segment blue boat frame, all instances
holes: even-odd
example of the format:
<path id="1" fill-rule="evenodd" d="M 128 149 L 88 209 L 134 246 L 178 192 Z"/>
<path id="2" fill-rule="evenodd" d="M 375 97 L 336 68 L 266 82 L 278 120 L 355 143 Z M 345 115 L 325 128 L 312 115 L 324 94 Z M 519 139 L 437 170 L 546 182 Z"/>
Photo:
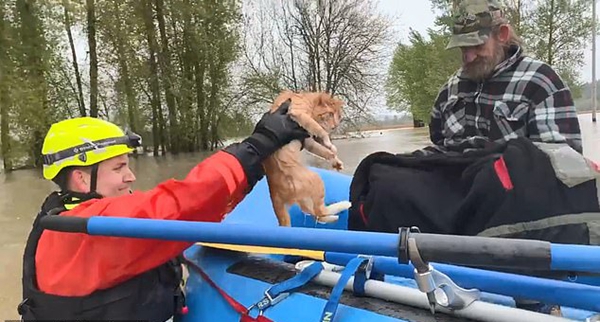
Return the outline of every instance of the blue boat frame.
<path id="1" fill-rule="evenodd" d="M 227 251 L 207 248 L 195 245 L 186 250 L 185 257 L 203 269 L 217 285 L 239 302 L 246 306 L 250 306 L 260 300 L 271 284 L 227 272 L 227 268 L 243 258 L 243 254 Z M 209 285 L 196 273 L 191 271 L 186 283 L 187 304 L 190 309 L 188 314 L 183 317 L 183 322 L 211 321 L 216 318 L 220 321 L 239 321 L 239 314 L 233 310 L 221 295 Z M 255 224 L 258 228 L 278 225 L 270 200 L 264 197 L 269 195 L 267 183 L 264 179 L 257 183 L 252 192 L 225 218 L 223 222 L 232 223 Z M 264 315 L 276 322 L 295 321 L 319 321 L 326 300 L 299 293 L 294 293 L 289 297 L 267 310 Z M 326 204 L 347 200 L 351 181 L 351 176 L 323 169 L 310 168 L 320 175 L 325 184 L 326 192 L 325 200 Z M 347 230 L 348 211 L 344 211 L 337 222 L 326 224 L 317 223 L 312 216 L 305 215 L 295 204 L 290 210 L 292 226 Z M 369 311 L 340 304 L 336 317 L 337 321 L 351 322 L 370 320 L 403 322 L 401 320 Z M 563 307 L 563 313 L 567 318 L 583 321 L 593 313 L 585 311 Z M 510 306 L 514 306 L 514 301 L 509 297 L 484 293 L 483 300 Z M 397 277 L 386 277 L 386 281 L 406 286 L 416 287 L 414 280 Z M 282 255 L 263 255 L 276 260 L 282 260 Z"/>

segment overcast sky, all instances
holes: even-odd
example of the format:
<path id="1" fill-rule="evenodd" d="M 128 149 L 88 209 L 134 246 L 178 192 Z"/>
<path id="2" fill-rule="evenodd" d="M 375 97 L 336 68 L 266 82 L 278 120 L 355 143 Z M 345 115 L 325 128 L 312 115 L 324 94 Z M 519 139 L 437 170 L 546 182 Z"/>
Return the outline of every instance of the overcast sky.
<path id="1" fill-rule="evenodd" d="M 410 27 L 421 32 L 425 32 L 428 27 L 432 27 L 434 22 L 435 17 L 431 9 L 431 4 L 429 0 L 379 0 L 379 9 L 383 12 L 391 15 L 395 17 L 394 22 L 394 27 L 398 34 L 398 40 L 406 40 L 407 35 Z M 591 39 L 588 47 L 585 51 L 585 64 L 580 70 L 580 76 L 581 80 L 587 82 L 591 81 L 592 76 L 591 69 Z M 596 73 L 596 78 L 599 79 L 598 66 L 600 62 L 600 55 L 598 54 L 600 43 L 597 42 L 597 49 L 596 60 L 597 64 Z M 592 10 L 590 1 L 590 12 Z"/>

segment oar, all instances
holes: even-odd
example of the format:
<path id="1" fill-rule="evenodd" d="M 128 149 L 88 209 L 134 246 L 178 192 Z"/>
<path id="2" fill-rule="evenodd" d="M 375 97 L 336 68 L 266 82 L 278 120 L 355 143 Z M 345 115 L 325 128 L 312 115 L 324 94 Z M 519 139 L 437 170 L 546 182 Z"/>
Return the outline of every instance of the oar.
<path id="1" fill-rule="evenodd" d="M 181 221 L 172 220 L 139 219 L 95 216 L 87 218 L 60 216 L 46 216 L 40 222 L 43 228 L 53 230 L 94 235 L 115 236 L 197 242 L 205 242 L 319 250 L 406 258 L 409 248 L 414 249 L 402 236 L 397 234 L 308 228 L 275 227 L 263 227 L 255 225 Z M 422 259 L 428 262 L 437 262 L 477 267 L 516 268 L 535 270 L 563 270 L 600 273 L 600 247 L 581 245 L 553 244 L 541 241 L 483 237 L 442 235 L 418 233 L 409 233 L 410 240 L 414 240 Z"/>
<path id="2" fill-rule="evenodd" d="M 450 277 L 455 283 L 464 288 L 476 288 L 485 292 L 519 298 L 535 300 L 550 304 L 557 304 L 591 311 L 600 312 L 600 287 L 555 280 L 478 269 L 437 263 L 431 263 L 434 268 Z M 298 256 L 344 266 L 358 254 L 316 251 L 312 250 L 293 249 L 208 243 L 199 243 L 203 246 L 252 253 L 290 255 Z M 378 256 L 374 256 L 372 271 L 377 273 L 414 279 L 414 267 L 410 264 L 399 264 L 396 258 Z"/>

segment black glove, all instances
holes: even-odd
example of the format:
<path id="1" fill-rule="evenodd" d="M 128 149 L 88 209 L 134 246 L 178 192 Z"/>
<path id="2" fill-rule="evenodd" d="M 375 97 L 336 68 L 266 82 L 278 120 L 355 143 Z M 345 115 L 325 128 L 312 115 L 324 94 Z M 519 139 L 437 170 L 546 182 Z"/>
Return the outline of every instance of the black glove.
<path id="1" fill-rule="evenodd" d="M 250 190 L 264 175 L 264 171 L 261 164 L 263 160 L 279 149 L 293 140 L 303 140 L 309 136 L 308 132 L 297 124 L 287 113 L 291 101 L 287 100 L 273 113 L 268 112 L 263 115 L 261 119 L 256 125 L 252 135 L 241 142 L 232 144 L 222 150 L 231 154 L 237 158 L 240 162 L 245 171 Z"/>

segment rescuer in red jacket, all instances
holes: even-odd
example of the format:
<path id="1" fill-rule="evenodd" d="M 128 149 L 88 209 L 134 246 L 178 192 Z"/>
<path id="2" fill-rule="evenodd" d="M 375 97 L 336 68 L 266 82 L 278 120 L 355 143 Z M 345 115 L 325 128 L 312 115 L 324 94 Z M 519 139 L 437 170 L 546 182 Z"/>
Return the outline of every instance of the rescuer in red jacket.
<path id="1" fill-rule="evenodd" d="M 23 267 L 23 300 L 17 309 L 24 320 L 103 320 L 112 319 L 129 320 L 164 321 L 179 314 L 185 307 L 180 285 L 181 279 L 181 264 L 175 259 L 192 243 L 129 238 L 93 236 L 42 230 L 38 224 L 40 218 L 47 215 L 75 216 L 79 217 L 104 216 L 218 222 L 239 203 L 263 175 L 261 161 L 282 146 L 295 139 L 303 140 L 309 135 L 286 114 L 289 103 L 284 103 L 276 113 L 266 115 L 258 122 L 252 135 L 239 143 L 232 144 L 196 165 L 183 180 L 167 180 L 147 192 L 130 192 L 130 186 L 136 179 L 129 166 L 128 153 L 140 144 L 140 137 L 132 134 L 127 135 L 114 124 L 94 118 L 85 117 L 66 120 L 52 125 L 45 139 L 42 151 L 44 159 L 44 177 L 57 183 L 61 190 L 48 195 L 35 221 L 25 249 Z"/>

